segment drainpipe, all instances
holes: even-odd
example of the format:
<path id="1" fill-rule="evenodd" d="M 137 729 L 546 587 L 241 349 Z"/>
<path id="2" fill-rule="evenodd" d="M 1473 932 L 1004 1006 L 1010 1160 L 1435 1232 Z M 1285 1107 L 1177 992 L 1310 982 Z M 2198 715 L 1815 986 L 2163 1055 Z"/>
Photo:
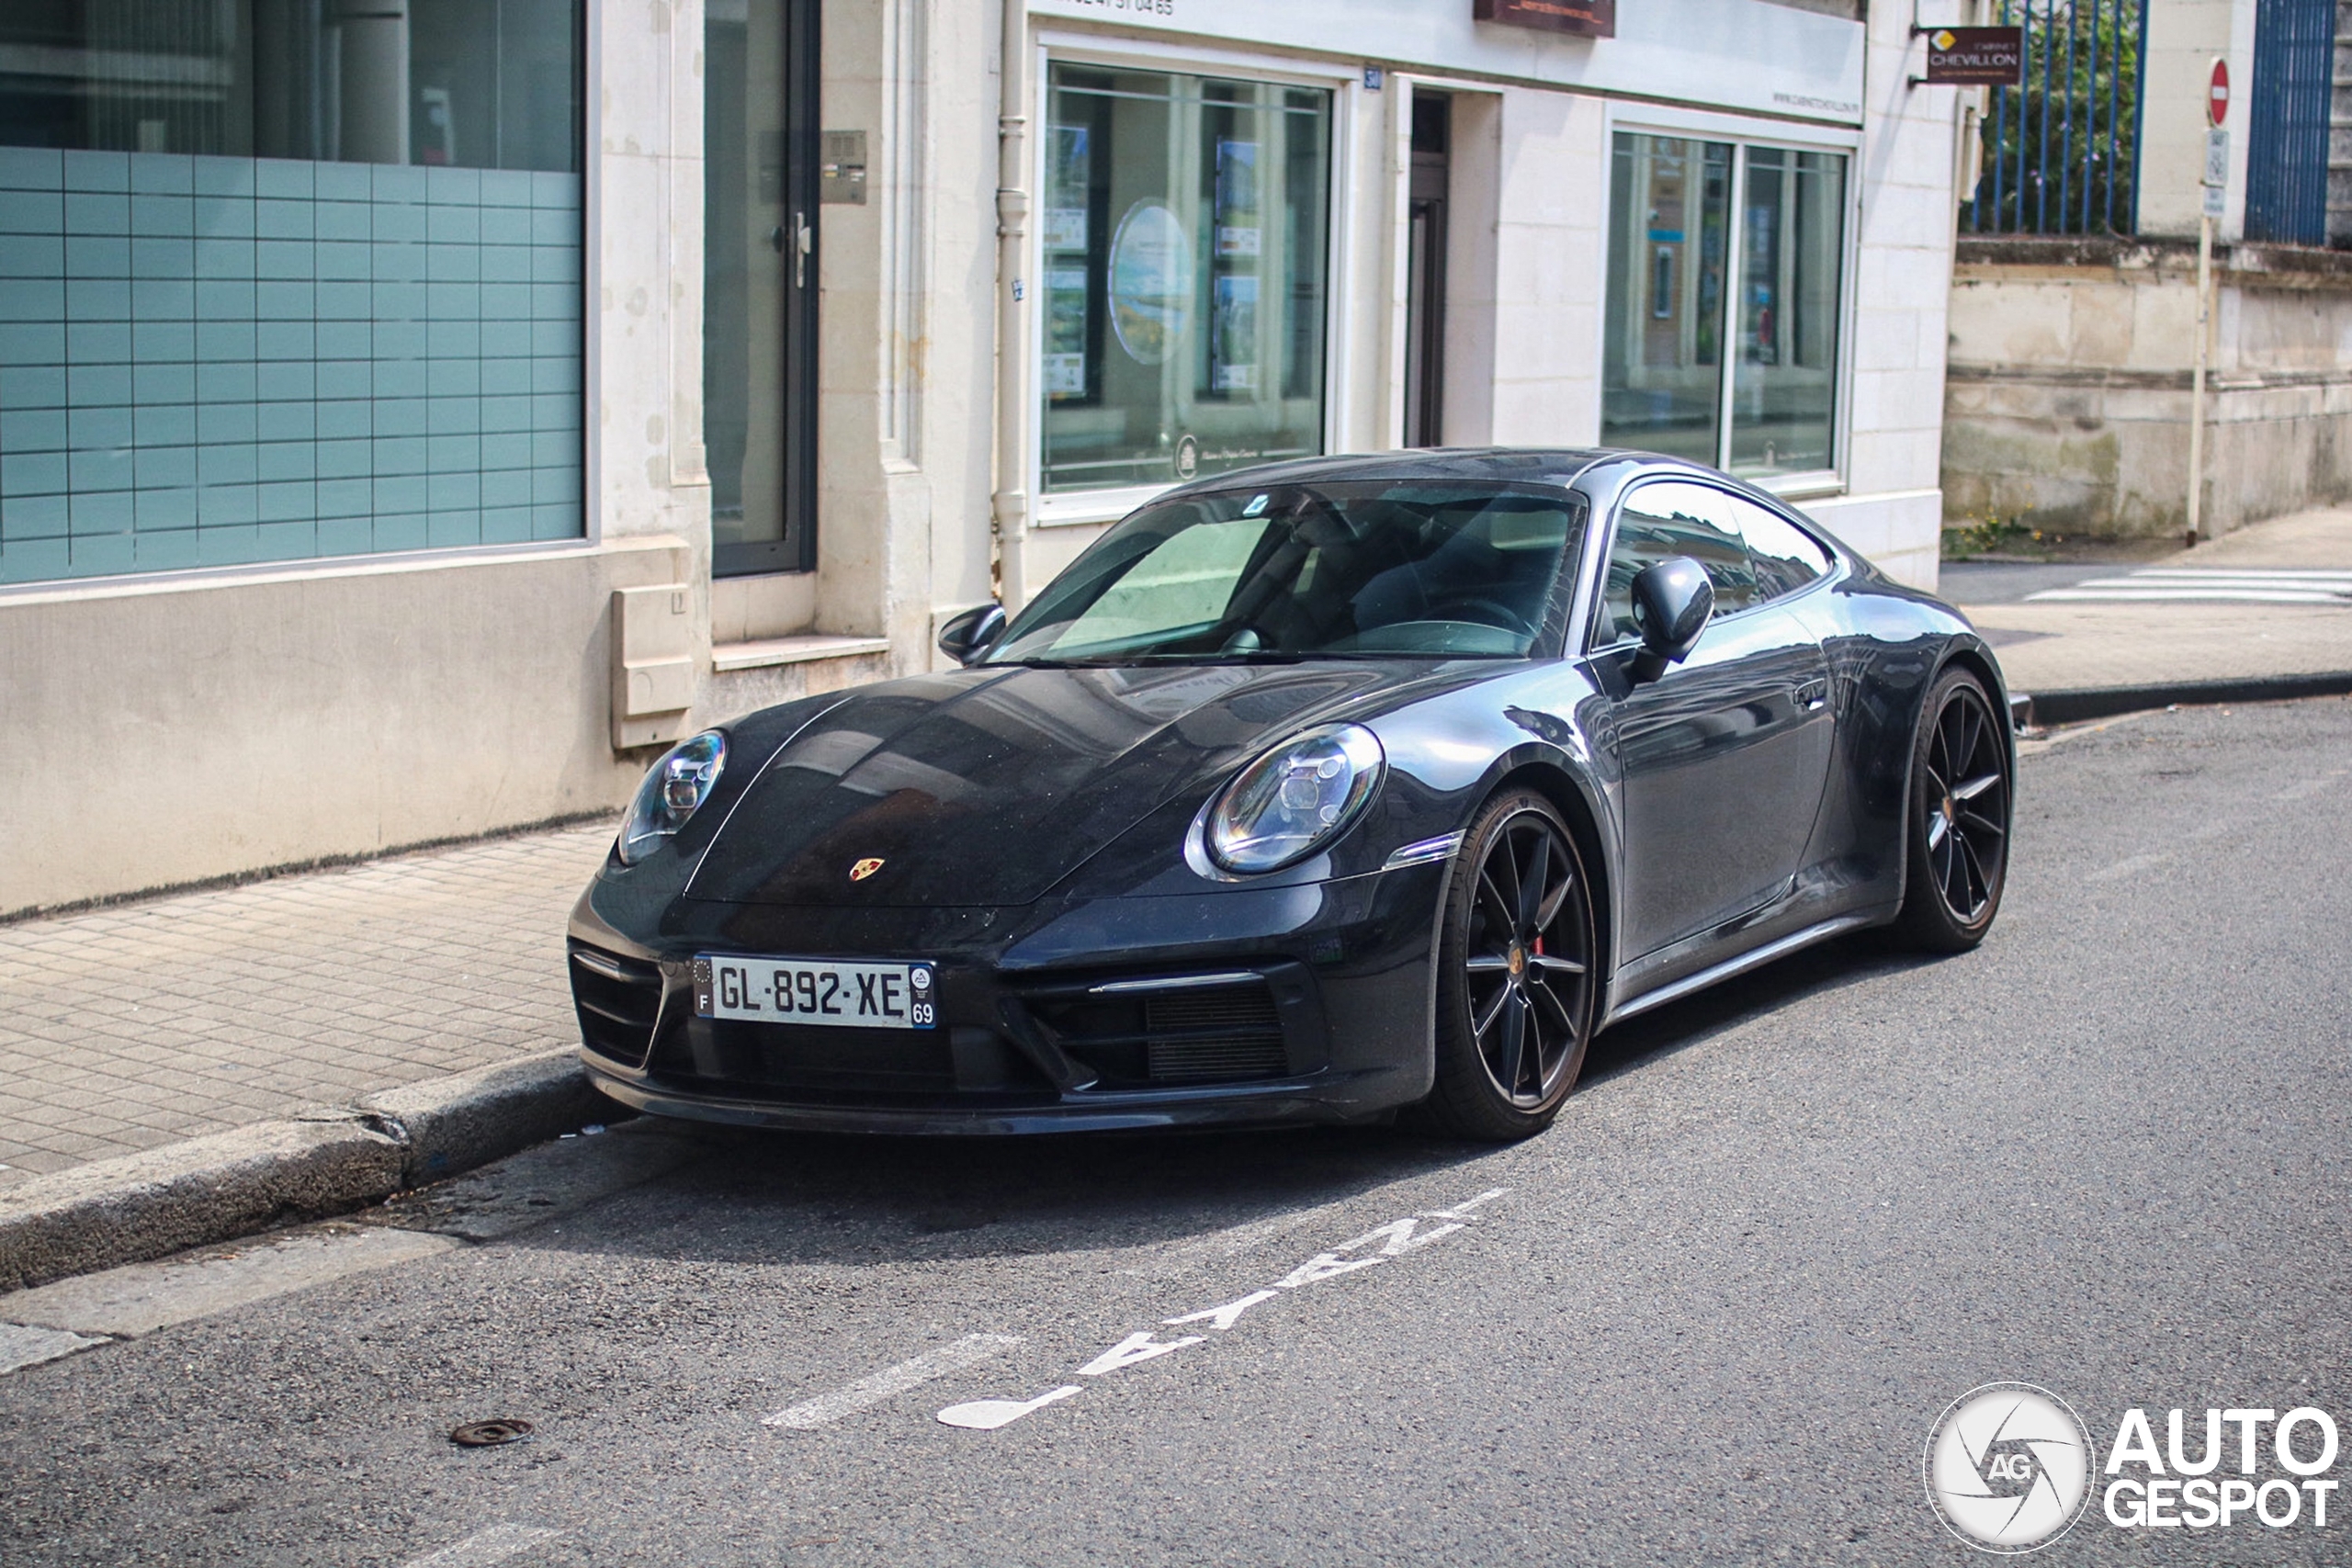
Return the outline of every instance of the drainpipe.
<path id="1" fill-rule="evenodd" d="M 997 546 L 1001 600 L 1010 613 L 1023 604 L 1029 585 L 1024 563 L 1030 498 L 1025 491 L 1029 423 L 1024 251 L 1029 204 L 1026 135 L 1030 95 L 1025 0 L 1002 0 L 997 291 L 997 420 L 996 489 L 992 497 L 992 522 Z"/>

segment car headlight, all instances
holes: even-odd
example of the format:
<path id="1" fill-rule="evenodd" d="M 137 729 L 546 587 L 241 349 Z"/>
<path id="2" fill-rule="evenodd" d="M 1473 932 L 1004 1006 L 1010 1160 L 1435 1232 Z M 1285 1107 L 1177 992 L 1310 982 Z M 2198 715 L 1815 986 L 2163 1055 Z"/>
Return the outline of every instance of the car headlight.
<path id="1" fill-rule="evenodd" d="M 1275 871 L 1305 857 L 1350 825 L 1376 789 L 1385 763 L 1384 752 L 1372 731 L 1351 723 L 1306 730 L 1248 765 L 1227 784 L 1210 809 L 1205 827 L 1206 847 L 1216 864 L 1230 872 L 1245 874 Z"/>
<path id="2" fill-rule="evenodd" d="M 634 864 L 676 833 L 710 795 L 726 761 L 727 741 L 722 732 L 712 730 L 696 735 L 669 750 L 653 765 L 633 798 L 616 844 L 616 853 L 623 864 Z"/>

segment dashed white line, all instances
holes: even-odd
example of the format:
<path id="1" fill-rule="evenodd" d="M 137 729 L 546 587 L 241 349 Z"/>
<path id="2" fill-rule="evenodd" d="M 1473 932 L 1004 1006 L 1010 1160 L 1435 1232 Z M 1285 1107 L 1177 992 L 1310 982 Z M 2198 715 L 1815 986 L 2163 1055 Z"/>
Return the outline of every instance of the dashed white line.
<path id="1" fill-rule="evenodd" d="M 1019 1337 L 987 1334 L 968 1334 L 956 1340 L 870 1375 L 846 1386 L 792 1405 L 764 1418 L 763 1425 L 798 1429 L 811 1429 L 879 1403 L 926 1382 L 989 1359 L 1023 1342 Z"/>
<path id="2" fill-rule="evenodd" d="M 0 1375 L 64 1357 L 83 1348 L 108 1342 L 106 1337 L 90 1337 L 56 1329 L 0 1322 Z"/>
<path id="3" fill-rule="evenodd" d="M 490 1568 L 564 1534 L 560 1529 L 503 1522 L 410 1562 L 403 1568 Z"/>

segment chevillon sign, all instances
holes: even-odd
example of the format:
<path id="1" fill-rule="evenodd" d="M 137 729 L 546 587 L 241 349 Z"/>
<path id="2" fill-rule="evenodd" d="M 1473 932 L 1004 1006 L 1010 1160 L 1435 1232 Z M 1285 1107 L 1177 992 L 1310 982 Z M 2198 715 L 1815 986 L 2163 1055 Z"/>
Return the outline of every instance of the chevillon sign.
<path id="1" fill-rule="evenodd" d="M 1928 28 L 1928 53 L 1926 84 L 2020 86 L 2024 78 L 2024 29 L 2018 26 Z"/>

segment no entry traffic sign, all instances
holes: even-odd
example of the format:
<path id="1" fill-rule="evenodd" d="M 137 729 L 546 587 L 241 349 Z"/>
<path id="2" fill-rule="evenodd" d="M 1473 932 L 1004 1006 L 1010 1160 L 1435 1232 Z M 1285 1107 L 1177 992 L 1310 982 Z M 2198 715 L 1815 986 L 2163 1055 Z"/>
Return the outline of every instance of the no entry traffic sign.
<path id="1" fill-rule="evenodd" d="M 2226 60 L 2218 58 L 2213 61 L 2209 80 L 2208 103 L 2209 124 L 2218 127 L 2225 122 L 2230 98 L 2230 74 Z"/>

